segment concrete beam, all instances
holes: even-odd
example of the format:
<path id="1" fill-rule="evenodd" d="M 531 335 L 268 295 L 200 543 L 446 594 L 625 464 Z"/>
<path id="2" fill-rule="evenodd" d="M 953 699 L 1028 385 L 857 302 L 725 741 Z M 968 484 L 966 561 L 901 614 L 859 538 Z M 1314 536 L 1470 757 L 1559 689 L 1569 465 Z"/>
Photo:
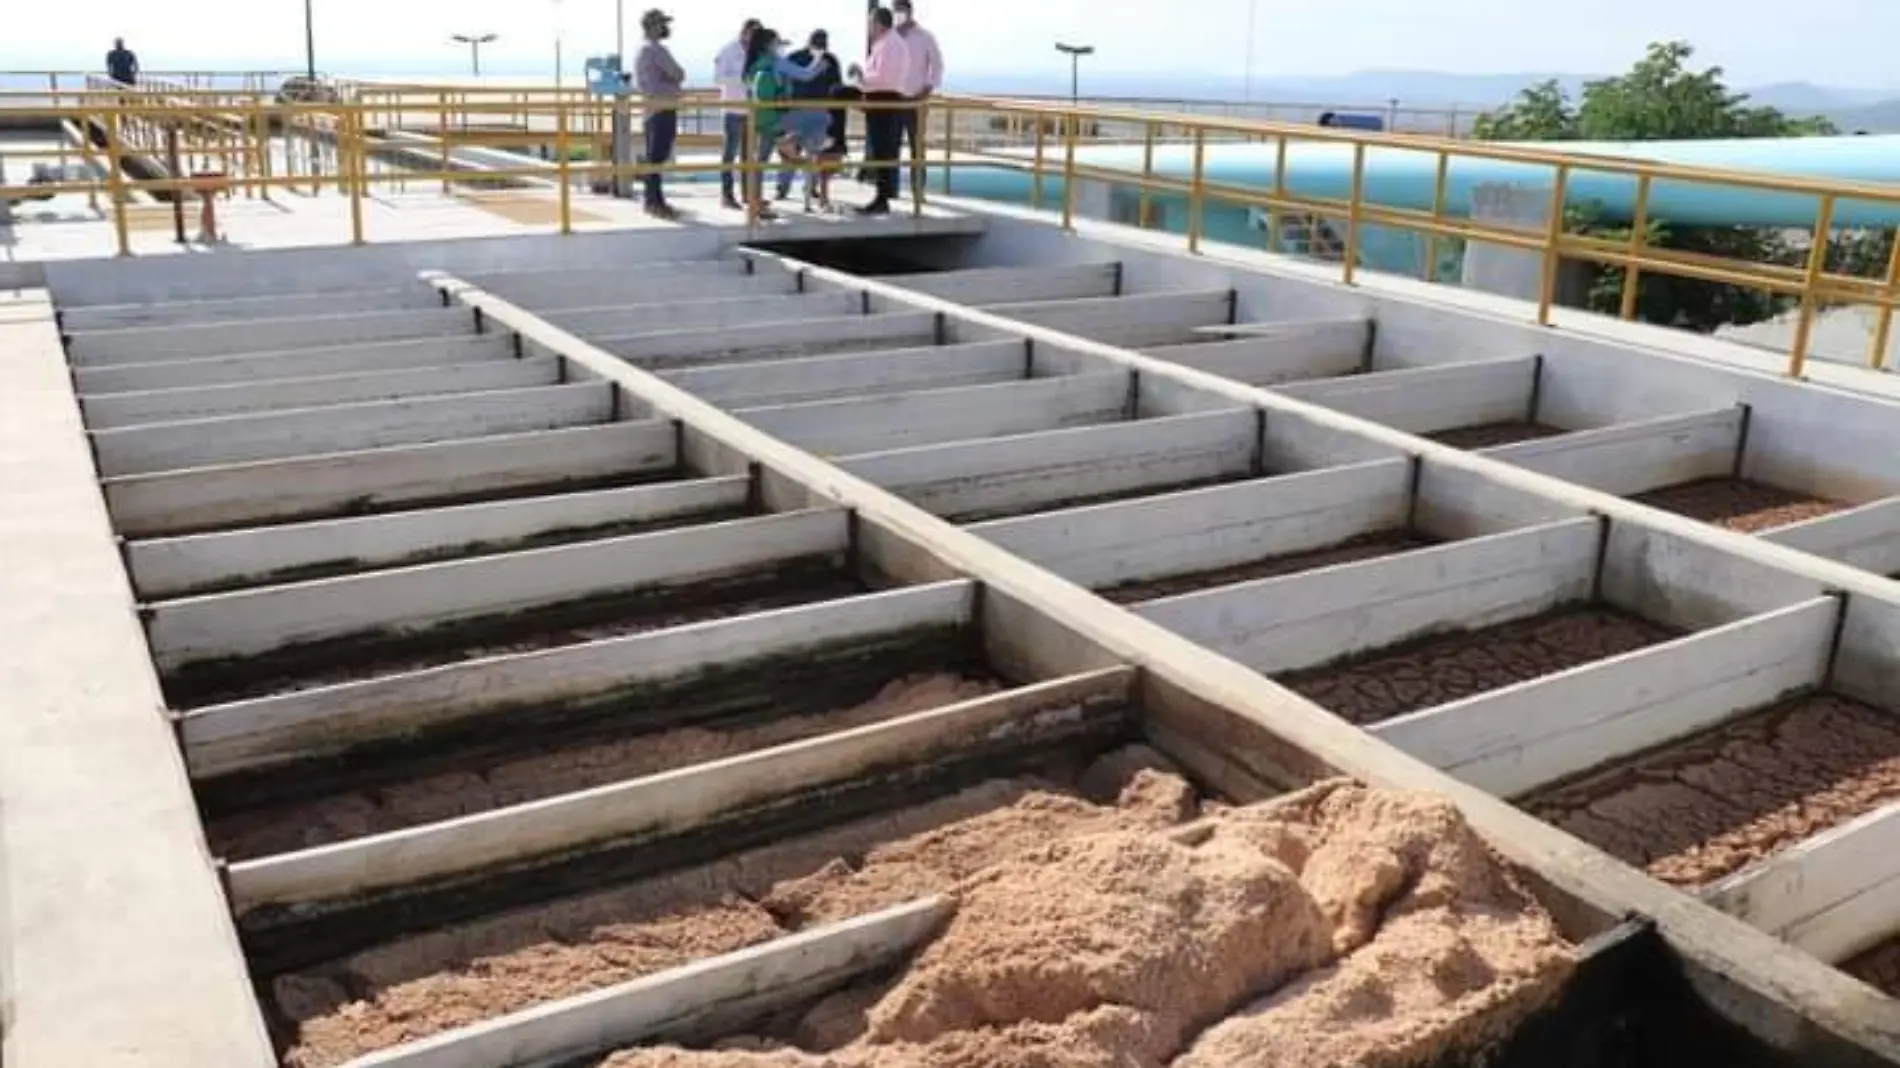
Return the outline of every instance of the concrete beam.
<path id="1" fill-rule="evenodd" d="M 680 278 L 699 280 L 727 278 L 760 273 L 756 266 L 739 257 L 708 257 L 683 259 L 639 260 L 616 262 L 609 266 L 534 268 L 468 272 L 459 277 L 472 284 L 477 284 L 497 294 L 527 292 L 528 288 L 538 286 L 547 291 L 583 286 L 605 280 L 637 286 Z"/>
<path id="2" fill-rule="evenodd" d="M 550 493 L 567 484 L 662 473 L 678 465 L 677 432 L 672 422 L 650 421 L 432 443 L 104 480 L 104 492 L 119 532 L 128 538 L 172 534 L 433 501 L 449 501 L 543 487 Z"/>
<path id="3" fill-rule="evenodd" d="M 620 304 L 547 313 L 549 320 L 581 336 L 614 337 L 674 330 L 696 330 L 713 331 L 771 323 L 787 323 L 866 314 L 864 298 L 857 293 L 830 292 L 818 293 L 711 299 L 678 299 L 656 304 Z"/>
<path id="4" fill-rule="evenodd" d="M 645 277 L 646 271 L 627 278 L 614 274 L 595 274 L 577 278 L 566 276 L 559 280 L 533 279 L 496 287 L 496 291 L 540 313 L 599 307 L 614 304 L 648 304 L 670 300 L 751 297 L 798 293 L 798 278 L 790 272 L 774 271 L 750 275 L 690 273 L 668 277 Z"/>
<path id="5" fill-rule="evenodd" d="M 276 379 L 294 379 L 436 367 L 513 359 L 517 354 L 513 337 L 494 334 L 479 336 L 435 338 L 279 352 L 72 369 L 77 392 L 89 397 L 115 393 L 230 385 L 253 385 Z"/>
<path id="6" fill-rule="evenodd" d="M 105 510 L 101 504 L 50 301 L 42 290 L 0 294 L 0 538 L 0 631 L 0 693 L 0 1007 L 0 1060 L 11 1068 L 203 1068 L 267 1068 L 277 1064 L 202 831 Z"/>
<path id="7" fill-rule="evenodd" d="M 507 360 L 238 384 L 92 395 L 81 402 L 90 428 L 97 430 L 295 409 L 365 403 L 413 397 L 521 389 L 559 384 L 563 370 L 558 358 Z"/>
<path id="8" fill-rule="evenodd" d="M 1842 562 L 1882 576 L 1892 576 L 1900 572 L 1900 498 L 1892 498 L 1819 518 L 1762 532 L 1758 537 L 1792 548 Z"/>
<path id="9" fill-rule="evenodd" d="M 974 442 L 924 447 L 853 457 L 837 462 L 840 469 L 883 487 L 936 515 L 969 519 L 1024 513 L 1072 501 L 1186 485 L 1258 472 L 1260 422 L 1251 410 L 1164 418 Z"/>
<path id="10" fill-rule="evenodd" d="M 967 580 L 951 580 L 532 652 L 494 656 L 421 670 L 210 706 L 186 713 L 179 733 L 192 776 L 205 778 L 335 754 L 384 738 L 411 735 L 447 724 L 510 710 L 556 706 L 624 691 L 631 693 L 716 668 L 730 673 L 919 630 L 970 626 L 977 587 Z"/>
<path id="11" fill-rule="evenodd" d="M 841 509 L 817 509 L 347 576 L 163 601 L 151 605 L 147 628 L 155 662 L 165 671 L 198 661 L 250 655 L 321 640 L 377 631 L 413 632 L 473 618 L 536 610 L 589 597 L 678 587 L 763 569 L 792 560 L 845 554 L 849 547 L 849 513 Z"/>
<path id="12" fill-rule="evenodd" d="M 1200 339 L 1194 330 L 1203 325 L 1233 322 L 1234 296 L 1230 289 L 1151 293 L 1090 299 L 991 304 L 982 310 L 1013 320 L 1129 348 L 1143 348 L 1183 343 Z"/>
<path id="13" fill-rule="evenodd" d="M 1112 263 L 985 268 L 887 276 L 877 279 L 886 284 L 962 304 L 980 305 L 1115 297 L 1119 293 L 1120 264 Z"/>
<path id="14" fill-rule="evenodd" d="M 678 330 L 599 339 L 595 342 L 603 349 L 642 369 L 655 370 L 691 367 L 714 363 L 748 361 L 873 350 L 902 346 L 940 343 L 945 340 L 942 316 L 925 313 L 899 313 L 763 324 L 717 330 Z"/>
<path id="15" fill-rule="evenodd" d="M 742 363 L 660 373 L 663 379 L 712 403 L 731 408 L 800 403 L 1024 379 L 1031 361 L 1030 346 L 1020 341 L 995 341 L 878 351 L 842 356 L 822 356 L 753 363 Z"/>
<path id="16" fill-rule="evenodd" d="M 1419 530 L 1447 539 L 1466 538 L 1537 525 L 1587 514 L 1583 507 L 1504 483 L 1463 467 L 1446 463 L 1438 456 L 1420 457 L 1414 524 Z"/>
<path id="17" fill-rule="evenodd" d="M 1519 442 L 1485 450 L 1482 455 L 1583 486 L 1623 497 L 1698 479 L 1727 476 L 1734 471 L 1745 419 L 1745 408 L 1729 407 L 1575 432 L 1554 438 Z"/>
<path id="18" fill-rule="evenodd" d="M 97 430 L 90 434 L 101 475 L 107 478 L 452 440 L 599 424 L 613 420 L 615 386 L 606 382 L 588 382 L 514 390 L 413 398 Z"/>
<path id="19" fill-rule="evenodd" d="M 1096 588 L 1233 567 L 1271 557 L 1326 547 L 1367 533 L 1403 528 L 1410 512 L 1412 471 L 1406 460 L 1394 459 L 1140 499 L 975 524 L 968 529 L 1012 553 L 1082 585 Z"/>
<path id="20" fill-rule="evenodd" d="M 84 331 L 69 335 L 68 352 L 74 366 L 87 367 L 338 346 L 348 344 L 478 334 L 476 319 L 463 308 L 440 308 L 285 318 L 244 322 Z"/>
<path id="21" fill-rule="evenodd" d="M 1713 630 L 1371 726 L 1371 733 L 1471 784 L 1505 797 L 1516 797 L 1571 776 L 1696 733 L 1825 681 L 1841 604 L 1837 598 L 1823 597 Z"/>
<path id="22" fill-rule="evenodd" d="M 1893 936 L 1900 927 L 1900 804 L 1889 804 L 1844 824 L 1807 839 L 1706 889 L 1703 900 L 1828 962 L 1841 963 Z"/>
<path id="23" fill-rule="evenodd" d="M 1539 362 L 1534 356 L 1515 359 L 1474 361 L 1285 384 L 1278 389 L 1281 393 L 1412 433 L 1425 434 L 1492 423 L 1530 419 Z"/>
<path id="24" fill-rule="evenodd" d="M 740 475 L 464 505 L 396 514 L 278 525 L 216 533 L 128 541 L 125 546 L 126 563 L 141 598 L 152 599 L 279 581 L 329 566 L 363 569 L 393 566 L 484 549 L 491 551 L 561 532 L 625 524 L 658 522 L 745 507 L 750 494 L 750 480 Z"/>
<path id="25" fill-rule="evenodd" d="M 1605 600 L 1657 622 L 1687 630 L 1714 627 L 1793 605 L 1822 595 L 1828 588 L 1820 581 L 1717 549 L 1672 530 L 1635 521 L 1612 521 L 1604 550 L 1599 592 Z"/>
<path id="26" fill-rule="evenodd" d="M 1532 615 L 1571 602 L 1587 601 L 1593 590 L 1602 524 L 1587 517 L 1403 554 L 1147 602 L 1133 608 L 1138 615 L 1265 674 L 1295 671 L 1382 649 L 1423 635 L 1455 629 L 1476 629 Z"/>
<path id="27" fill-rule="evenodd" d="M 1370 319 L 1355 318 L 1279 324 L 1239 324 L 1248 327 L 1277 327 L 1272 333 L 1224 341 L 1206 341 L 1148 349 L 1148 356 L 1258 386 L 1274 386 L 1282 383 L 1349 375 L 1366 369 L 1371 332 Z"/>
<path id="28" fill-rule="evenodd" d="M 1134 380 L 1123 370 L 1103 373 L 891 394 L 742 410 L 743 418 L 761 430 L 820 455 L 853 455 L 946 443 L 1034 433 L 1120 421 L 1126 416 Z"/>
<path id="29" fill-rule="evenodd" d="M 427 286 L 418 285 L 411 287 L 398 286 L 333 293 L 308 293 L 220 299 L 78 307 L 61 313 L 61 327 L 69 332 L 249 321 L 321 315 L 344 309 L 356 312 L 441 308 L 440 294 Z"/>
<path id="30" fill-rule="evenodd" d="M 351 1068 L 516 1068 L 521 1065 L 563 1063 L 646 1041 L 717 1038 L 779 1010 L 792 1008 L 906 959 L 946 922 L 954 910 L 948 898 L 932 896 L 794 934 L 759 945 L 542 1005 L 375 1053 L 352 1062 Z"/>
<path id="31" fill-rule="evenodd" d="M 1136 675 L 1130 668 L 1112 668 L 1000 692 L 875 724 L 610 785 L 402 830 L 232 865 L 228 874 L 234 910 L 239 916 L 262 906 L 307 904 L 362 895 L 479 871 L 494 865 L 574 852 L 599 844 L 689 828 L 733 812 L 901 766 L 921 767 L 1012 735 L 1029 745 L 1040 735 L 1072 727 L 1093 706 L 1126 702 Z"/>

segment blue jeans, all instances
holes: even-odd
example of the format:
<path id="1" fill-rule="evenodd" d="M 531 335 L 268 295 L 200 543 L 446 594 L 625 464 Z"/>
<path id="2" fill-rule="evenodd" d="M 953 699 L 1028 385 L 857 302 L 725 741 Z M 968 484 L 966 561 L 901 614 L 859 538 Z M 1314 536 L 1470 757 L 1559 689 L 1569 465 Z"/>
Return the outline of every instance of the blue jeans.
<path id="1" fill-rule="evenodd" d="M 742 112 L 728 112 L 724 117 L 722 157 L 722 163 L 729 166 L 742 158 L 747 116 Z M 722 195 L 728 199 L 734 199 L 735 171 L 729 169 L 721 171 L 721 183 Z"/>
<path id="2" fill-rule="evenodd" d="M 677 111 L 654 111 L 647 115 L 644 124 L 645 151 L 642 162 L 650 164 L 663 164 L 671 160 L 677 135 L 678 119 Z M 645 176 L 645 204 L 649 207 L 663 206 L 665 202 L 661 174 L 653 171 Z"/>

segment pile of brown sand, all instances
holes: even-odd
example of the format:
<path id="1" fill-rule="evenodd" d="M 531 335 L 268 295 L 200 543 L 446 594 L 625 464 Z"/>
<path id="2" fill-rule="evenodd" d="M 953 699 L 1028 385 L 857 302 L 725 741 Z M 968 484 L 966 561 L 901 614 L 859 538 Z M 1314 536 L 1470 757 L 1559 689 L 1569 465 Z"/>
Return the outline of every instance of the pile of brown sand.
<path id="1" fill-rule="evenodd" d="M 1134 747 L 1102 757 L 1079 775 L 1077 796 L 1043 780 L 995 780 L 950 797 L 742 853 L 701 868 L 422 934 L 274 980 L 271 990 L 278 1015 L 296 1032 L 285 1061 L 290 1068 L 325 1068 L 388 1047 L 783 936 L 809 924 L 859 915 L 952 889 L 965 879 L 1055 841 L 1119 830 L 1143 831 L 1195 818 L 1199 809 L 1193 789 L 1149 749 Z"/>
<path id="2" fill-rule="evenodd" d="M 206 829 L 215 853 L 234 860 L 294 851 L 466 815 L 649 775 L 880 722 L 982 696 L 997 689 L 993 682 L 940 672 L 894 679 L 868 701 L 842 709 L 782 718 L 730 729 L 692 727 L 533 754 L 481 768 L 439 773 L 371 790 L 358 790 L 213 820 Z"/>
<path id="3" fill-rule="evenodd" d="M 742 1040 L 719 1050 L 643 1049 L 617 1053 L 602 1068 L 1174 1068 L 1396 1066 L 1420 1063 L 1497 1038 L 1556 993 L 1575 959 L 1547 914 L 1515 884 L 1446 801 L 1331 782 L 1281 800 L 1213 815 L 1199 844 L 1159 829 L 1120 828 L 1050 843 L 991 866 L 957 886 L 955 917 L 863 1017 L 859 1038 L 829 1053 L 815 1053 Z M 831 1017 L 794 1033 L 838 1032 L 837 999 L 814 1010 Z"/>

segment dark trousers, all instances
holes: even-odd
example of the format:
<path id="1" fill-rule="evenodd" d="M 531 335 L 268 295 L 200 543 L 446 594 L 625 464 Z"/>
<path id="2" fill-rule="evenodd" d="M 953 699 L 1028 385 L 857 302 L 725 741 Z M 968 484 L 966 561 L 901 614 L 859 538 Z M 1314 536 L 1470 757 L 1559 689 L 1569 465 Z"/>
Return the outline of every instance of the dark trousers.
<path id="1" fill-rule="evenodd" d="M 901 116 L 906 114 L 914 115 L 914 111 L 880 108 L 865 110 L 866 136 L 865 160 L 873 166 L 872 175 L 877 202 L 886 202 L 898 196 L 899 177 L 896 165 L 904 128 Z M 894 93 L 866 93 L 865 101 L 875 103 L 899 102 L 906 98 Z"/>
<path id="2" fill-rule="evenodd" d="M 724 116 L 722 162 L 729 167 L 743 158 L 744 144 L 747 116 L 745 112 L 729 112 Z M 721 183 L 722 195 L 727 199 L 735 199 L 735 171 L 731 169 L 721 171 Z"/>
<path id="3" fill-rule="evenodd" d="M 671 160 L 677 135 L 678 115 L 675 110 L 649 112 L 644 121 L 644 151 L 642 163 L 661 166 Z M 662 206 L 665 202 L 661 174 L 656 171 L 645 175 L 645 204 L 650 207 Z"/>
<path id="4" fill-rule="evenodd" d="M 920 111 L 914 107 L 894 112 L 894 118 L 899 132 L 897 157 L 905 162 L 913 192 L 924 182 L 924 170 L 914 162 L 922 151 L 919 141 L 919 123 Z"/>

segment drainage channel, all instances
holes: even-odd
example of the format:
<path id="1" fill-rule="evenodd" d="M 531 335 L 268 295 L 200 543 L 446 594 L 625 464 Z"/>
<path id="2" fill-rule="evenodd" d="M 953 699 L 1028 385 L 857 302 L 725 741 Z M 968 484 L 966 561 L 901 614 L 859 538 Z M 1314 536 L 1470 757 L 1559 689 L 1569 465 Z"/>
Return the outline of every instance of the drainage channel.
<path id="1" fill-rule="evenodd" d="M 242 301 L 68 315 L 67 350 L 105 495 L 263 1010 L 287 1065 L 719 1064 L 735 1035 L 854 1063 L 988 1048 L 992 1062 L 1053 1045 L 1180 1065 L 1394 1056 L 1404 1063 L 1539 1063 L 1555 1021 L 1698 1008 L 1686 990 L 1642 1006 L 1591 992 L 1661 943 L 1534 878 L 1512 878 L 1445 800 L 1336 782 L 1312 756 L 1286 774 L 1284 743 L 1263 732 L 1225 748 L 1189 728 L 1178 696 L 1019 592 L 1052 579 L 1006 555 L 969 566 L 955 528 L 892 519 L 890 496 L 837 486 L 799 447 L 849 457 L 914 457 L 938 488 L 940 451 L 1072 439 L 1064 475 L 1009 459 L 959 516 L 1006 513 L 1044 541 L 1102 529 L 1079 506 L 1152 509 L 1132 530 L 1190 525 L 1200 494 L 1219 494 L 1243 531 L 1269 532 L 1289 501 L 1332 494 L 1340 510 L 1307 537 L 1368 567 L 1485 539 L 1419 510 L 1406 458 L 1147 383 L 1093 357 L 890 305 L 821 278 L 736 257 L 595 276 L 494 274 L 487 284 L 563 304 L 549 321 L 599 336 L 642 376 L 424 288 L 377 312 L 281 315 Z M 1323 560 L 1293 561 L 1273 536 L 1181 553 L 1153 534 L 1145 561 L 1091 580 L 1138 607 L 1157 602 L 1126 583 L 1162 579 L 1216 593 Z M 671 383 L 719 392 L 752 428 L 680 410 Z M 1600 527 L 1582 518 L 1530 530 L 1560 545 L 1560 578 Z M 1369 983 L 1405 1008 L 1368 1027 L 1358 1006 Z M 1071 944 L 1099 944 L 1101 964 L 1076 975 Z M 923 1009 L 983 991 L 973 1013 Z M 1470 980 L 1447 987 L 1429 977 L 1476 962 Z M 1155 446 L 1178 458 L 1131 480 Z"/>

